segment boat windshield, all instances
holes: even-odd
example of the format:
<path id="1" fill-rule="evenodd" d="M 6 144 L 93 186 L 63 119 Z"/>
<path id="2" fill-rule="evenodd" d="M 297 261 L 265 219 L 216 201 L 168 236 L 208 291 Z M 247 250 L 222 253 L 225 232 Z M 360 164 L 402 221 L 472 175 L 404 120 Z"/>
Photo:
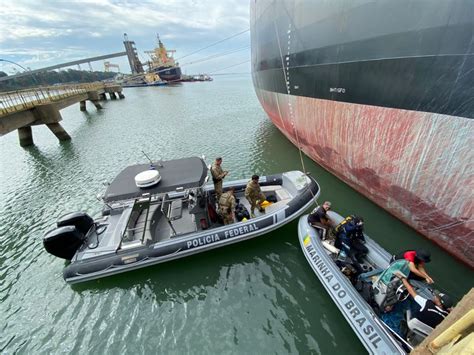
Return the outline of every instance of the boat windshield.
<path id="1" fill-rule="evenodd" d="M 402 274 L 404 277 L 408 277 L 409 272 L 409 264 L 407 260 L 398 260 L 394 262 L 393 262 L 388 268 L 384 270 L 379 279 L 381 281 L 386 285 L 390 283 L 394 276 L 398 274 Z"/>

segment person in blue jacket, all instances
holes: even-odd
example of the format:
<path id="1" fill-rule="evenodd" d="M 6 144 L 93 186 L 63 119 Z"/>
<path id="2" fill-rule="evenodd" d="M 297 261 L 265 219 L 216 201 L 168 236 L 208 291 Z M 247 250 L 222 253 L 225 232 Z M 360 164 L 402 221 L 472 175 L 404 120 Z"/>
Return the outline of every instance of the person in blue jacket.
<path id="1" fill-rule="evenodd" d="M 340 223 L 336 228 L 336 237 L 335 246 L 341 250 L 342 254 L 361 262 L 363 257 L 368 253 L 368 249 L 365 245 L 365 238 L 363 232 L 363 228 L 364 222 L 363 218 L 356 216 L 349 216 Z"/>

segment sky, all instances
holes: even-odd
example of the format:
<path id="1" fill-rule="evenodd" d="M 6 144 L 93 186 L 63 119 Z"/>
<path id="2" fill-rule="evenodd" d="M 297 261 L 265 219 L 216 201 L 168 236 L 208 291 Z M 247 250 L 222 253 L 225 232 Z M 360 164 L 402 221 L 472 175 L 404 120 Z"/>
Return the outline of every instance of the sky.
<path id="1" fill-rule="evenodd" d="M 222 43 L 190 56 L 188 54 L 243 31 L 249 29 L 249 2 L 245 0 L 146 0 L 138 1 L 122 0 L 2 0 L 0 22 L 0 58 L 15 62 L 27 68 L 36 69 L 52 65 L 95 56 L 124 51 L 123 36 L 126 32 L 129 39 L 135 41 L 140 60 L 145 62 L 149 57 L 143 51 L 152 49 L 157 45 L 156 37 L 158 33 L 167 49 L 176 49 L 175 58 L 179 60 L 183 73 L 190 74 L 206 73 L 251 72 L 249 62 L 226 69 L 224 68 L 250 60 L 250 34 L 246 32 Z M 130 68 L 126 57 L 108 59 L 111 63 L 118 64 L 121 72 L 130 73 Z M 22 70 L 18 66 L 0 61 L 0 70 L 10 75 Z M 211 60 L 193 63 L 207 57 L 225 53 L 234 50 L 240 50 Z M 91 63 L 94 70 L 105 70 L 103 61 Z M 81 69 L 88 69 L 88 64 L 82 64 Z"/>

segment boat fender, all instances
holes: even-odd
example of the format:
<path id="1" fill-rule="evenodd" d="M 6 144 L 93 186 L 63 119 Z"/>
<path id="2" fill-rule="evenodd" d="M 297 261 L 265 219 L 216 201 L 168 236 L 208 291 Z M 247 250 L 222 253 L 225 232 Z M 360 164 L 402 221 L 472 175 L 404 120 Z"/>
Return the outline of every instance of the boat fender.
<path id="1" fill-rule="evenodd" d="M 75 226 L 78 231 L 86 236 L 87 233 L 94 223 L 93 219 L 85 212 L 73 212 L 62 216 L 57 221 L 57 227 L 70 226 Z"/>
<path id="2" fill-rule="evenodd" d="M 43 245 L 47 252 L 57 257 L 62 258 L 67 260 L 71 260 L 80 246 L 84 243 L 85 239 L 84 234 L 79 231 L 74 225 L 66 225 L 47 232 L 43 239 Z"/>

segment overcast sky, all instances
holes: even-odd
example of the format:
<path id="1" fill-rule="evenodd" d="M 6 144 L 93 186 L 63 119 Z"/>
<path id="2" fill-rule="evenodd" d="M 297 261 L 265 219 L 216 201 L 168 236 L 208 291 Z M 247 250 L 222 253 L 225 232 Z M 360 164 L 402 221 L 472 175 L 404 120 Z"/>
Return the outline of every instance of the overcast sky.
<path id="1" fill-rule="evenodd" d="M 143 62 L 149 57 L 143 52 L 155 48 L 157 32 L 168 49 L 176 49 L 175 58 L 179 58 L 208 45 L 249 28 L 249 3 L 245 0 L 145 0 L 138 1 L 126 0 L 30 0 L 3 0 L 1 4 L 0 29 L 0 58 L 10 60 L 29 68 L 34 69 L 79 59 L 123 51 L 123 34 L 127 33 L 130 40 L 135 41 L 140 58 Z M 182 70 L 188 74 L 213 72 L 231 65 L 243 62 L 250 58 L 249 39 L 249 31 L 228 41 L 181 60 Z M 210 56 L 230 51 L 236 49 L 244 49 L 232 54 L 192 65 L 188 63 Z M 119 64 L 122 72 L 131 72 L 126 57 L 109 59 L 111 63 Z M 249 72 L 250 64 L 246 63 L 220 72 Z M 0 61 L 0 70 L 13 74 L 16 66 Z M 94 70 L 103 70 L 103 61 L 92 63 Z M 88 65 L 81 65 L 82 69 L 88 68 Z"/>

